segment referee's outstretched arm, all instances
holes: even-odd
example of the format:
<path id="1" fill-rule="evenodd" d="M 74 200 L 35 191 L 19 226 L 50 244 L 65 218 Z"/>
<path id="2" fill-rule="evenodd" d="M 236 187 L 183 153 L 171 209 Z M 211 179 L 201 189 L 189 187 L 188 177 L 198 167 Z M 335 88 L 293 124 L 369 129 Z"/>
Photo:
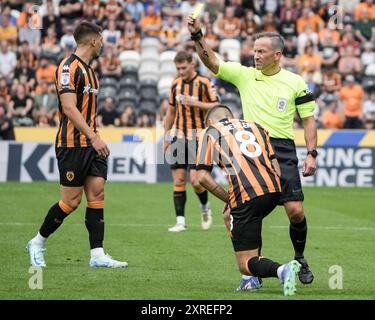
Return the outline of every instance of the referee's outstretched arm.
<path id="1" fill-rule="evenodd" d="M 201 30 L 201 24 L 199 18 L 193 19 L 192 15 L 190 15 L 187 20 L 188 24 L 188 28 L 191 34 L 191 38 L 194 42 L 196 47 L 197 52 L 201 60 L 205 65 L 209 69 L 215 74 L 217 74 L 219 70 L 219 61 L 212 49 L 208 46 L 204 39 L 203 34 Z"/>

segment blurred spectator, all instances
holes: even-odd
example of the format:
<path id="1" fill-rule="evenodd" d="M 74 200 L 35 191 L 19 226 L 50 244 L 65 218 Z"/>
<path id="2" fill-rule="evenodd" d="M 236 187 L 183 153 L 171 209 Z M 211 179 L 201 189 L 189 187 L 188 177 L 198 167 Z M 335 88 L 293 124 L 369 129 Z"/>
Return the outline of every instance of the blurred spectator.
<path id="1" fill-rule="evenodd" d="M 375 63 L 375 56 L 374 47 L 372 43 L 370 42 L 366 42 L 364 46 L 364 50 L 362 54 L 361 55 L 361 61 L 364 66 L 367 66 Z"/>
<path id="2" fill-rule="evenodd" d="M 322 122 L 324 128 L 329 129 L 341 129 L 343 126 L 343 115 L 337 111 L 338 107 L 336 101 L 332 101 L 328 106 L 327 110 L 323 112 L 323 114 L 321 118 L 321 122 Z"/>
<path id="3" fill-rule="evenodd" d="M 162 124 L 166 115 L 167 109 L 168 111 L 169 103 L 168 98 L 166 98 L 161 101 L 159 111 L 156 115 L 156 120 L 159 124 L 163 125 Z"/>
<path id="4" fill-rule="evenodd" d="M 104 4 L 99 0 L 85 0 L 83 3 L 83 15 L 84 19 L 90 22 L 98 24 L 99 23 L 104 20 Z"/>
<path id="5" fill-rule="evenodd" d="M 7 102 L 10 100 L 9 89 L 7 83 L 7 82 L 4 78 L 0 78 L 0 100 L 1 98 L 4 99 L 6 103 Z"/>
<path id="6" fill-rule="evenodd" d="M 225 13 L 223 17 L 218 19 L 217 23 L 219 35 L 222 39 L 233 38 L 240 39 L 241 24 L 241 20 L 238 18 L 234 16 L 234 8 L 232 7 L 225 7 Z"/>
<path id="7" fill-rule="evenodd" d="M 314 33 L 319 33 L 319 31 L 323 28 L 324 24 L 323 20 L 309 8 L 304 7 L 306 8 L 303 8 L 301 17 L 297 19 L 297 30 L 299 34 L 306 32 L 308 26 L 311 30 Z"/>
<path id="8" fill-rule="evenodd" d="M 307 45 L 312 44 L 315 50 L 319 49 L 318 48 L 319 38 L 317 33 L 313 32 L 311 26 L 306 26 L 305 32 L 299 33 L 297 40 L 298 44 L 298 52 L 299 54 L 303 54 Z"/>
<path id="9" fill-rule="evenodd" d="M 40 92 L 34 96 L 33 118 L 37 122 L 40 115 L 47 117 L 48 123 L 53 122 L 54 115 L 57 110 L 58 104 L 57 98 L 53 84 L 49 85 L 44 81 L 40 86 Z"/>
<path id="10" fill-rule="evenodd" d="M 16 43 L 18 38 L 18 31 L 16 26 L 10 24 L 10 20 L 8 15 L 2 15 L 2 23 L 0 27 L 0 41 L 6 40 L 9 44 L 13 46 L 17 44 Z"/>
<path id="11" fill-rule="evenodd" d="M 319 84 L 322 82 L 321 65 L 321 58 L 318 54 L 314 53 L 314 48 L 312 44 L 309 44 L 305 49 L 305 53 L 299 57 L 299 62 L 298 64 L 300 73 L 303 78 L 306 79 L 306 74 L 311 72 L 312 74 L 313 72 L 313 80 L 314 82 Z"/>
<path id="12" fill-rule="evenodd" d="M 125 127 L 133 127 L 136 123 L 136 118 L 133 107 L 129 105 L 127 106 L 125 106 L 124 110 L 120 116 L 119 121 L 116 121 L 115 124 L 116 126 Z"/>
<path id="13" fill-rule="evenodd" d="M 217 52 L 219 49 L 220 40 L 219 36 L 215 33 L 214 33 L 212 24 L 208 24 L 206 25 L 205 36 L 205 40 L 209 47 L 213 50 Z"/>
<path id="14" fill-rule="evenodd" d="M 340 46 L 339 50 L 340 56 L 345 56 L 346 54 L 347 47 L 352 47 L 354 50 L 354 54 L 355 56 L 359 56 L 361 51 L 359 42 L 355 40 L 354 33 L 350 25 L 346 25 L 345 28 L 346 31 L 344 33 L 341 41 L 340 42 Z"/>
<path id="15" fill-rule="evenodd" d="M 0 77 L 6 78 L 5 79 L 9 82 L 13 78 L 14 72 L 16 65 L 17 59 L 16 61 L 16 56 L 14 52 L 9 50 L 9 46 L 7 41 L 3 39 L 0 43 Z"/>
<path id="16" fill-rule="evenodd" d="M 340 56 L 338 52 L 339 36 L 338 34 L 338 39 L 335 33 L 328 29 L 329 30 L 323 29 L 325 30 L 324 34 L 319 35 L 321 38 L 320 47 L 322 62 L 323 67 L 332 67 L 336 66 L 337 62 L 338 61 Z"/>
<path id="17" fill-rule="evenodd" d="M 114 47 L 108 46 L 106 49 L 105 54 L 101 57 L 99 59 L 101 68 L 101 72 L 103 76 L 119 78 L 121 74 L 122 70 L 120 61 L 116 50 Z"/>
<path id="18" fill-rule="evenodd" d="M 242 38 L 246 38 L 246 36 L 252 36 L 256 33 L 257 33 L 261 26 L 261 22 L 260 18 L 256 15 L 254 14 L 253 10 L 248 9 L 246 13 L 244 19 L 241 23 L 241 36 Z"/>
<path id="19" fill-rule="evenodd" d="M 56 65 L 52 64 L 46 57 L 41 57 L 40 60 L 40 64 L 36 71 L 36 79 L 38 83 L 45 81 L 48 83 L 53 83 L 55 79 Z"/>
<path id="20" fill-rule="evenodd" d="M 205 17 L 206 17 L 210 24 L 212 24 L 217 20 L 218 16 L 223 10 L 223 1 L 213 0 L 207 0 L 204 12 Z"/>
<path id="21" fill-rule="evenodd" d="M 117 21 L 119 17 L 123 10 L 121 5 L 119 1 L 115 0 L 107 0 L 105 3 L 104 16 L 109 20 Z"/>
<path id="22" fill-rule="evenodd" d="M 103 30 L 102 36 L 103 35 L 104 44 L 108 46 L 108 45 L 112 45 L 117 46 L 121 37 L 121 32 L 118 30 L 117 29 L 115 20 L 109 20 L 108 25 L 108 29 Z"/>
<path id="23" fill-rule="evenodd" d="M 373 0 L 366 0 L 364 1 L 363 1 L 357 5 L 356 5 L 354 13 L 355 20 L 364 20 L 366 17 L 366 15 L 368 12 L 368 16 L 371 18 L 369 19 L 375 19 L 375 5 L 373 2 Z M 365 11 L 366 13 L 364 16 Z"/>
<path id="24" fill-rule="evenodd" d="M 1 96 L 0 99 L 0 140 L 15 140 L 15 136 L 13 126 L 13 124 L 11 120 L 6 114 L 6 105 L 5 101 Z"/>
<path id="25" fill-rule="evenodd" d="M 332 67 L 328 67 L 323 74 L 323 83 L 322 81 L 323 90 L 328 93 L 333 93 L 338 92 L 341 88 L 341 77 L 339 73 L 335 72 L 334 68 Z"/>
<path id="26" fill-rule="evenodd" d="M 353 75 L 347 75 L 345 79 L 347 84 L 341 88 L 340 93 L 340 99 L 343 104 L 344 110 L 345 119 L 344 128 L 353 129 L 358 129 L 362 128 L 362 123 L 361 119 L 362 115 L 362 105 L 364 96 L 364 92 L 361 86 L 355 83 L 355 79 Z"/>
<path id="27" fill-rule="evenodd" d="M 52 27 L 47 30 L 47 33 L 43 40 L 41 48 L 41 55 L 47 57 L 51 59 L 55 59 L 58 54 L 60 53 L 61 49 L 58 43 L 55 30 Z M 55 62 L 57 62 L 56 59 Z"/>
<path id="28" fill-rule="evenodd" d="M 149 114 L 147 113 L 142 113 L 142 112 L 138 115 L 137 120 L 137 127 L 152 127 L 152 125 L 153 125 Z"/>
<path id="29" fill-rule="evenodd" d="M 163 26 L 160 33 L 160 40 L 161 42 L 164 46 L 164 50 L 173 50 L 180 42 L 180 30 L 178 22 L 173 16 L 168 16 L 167 21 Z"/>
<path id="30" fill-rule="evenodd" d="M 41 31 L 42 33 L 42 37 L 46 37 L 48 35 L 48 31 L 50 28 L 54 30 L 58 41 L 61 37 L 63 33 L 62 28 L 60 17 L 56 14 L 55 10 L 51 1 L 48 1 L 46 5 L 47 10 L 47 14 L 43 17 L 42 22 L 43 27 Z"/>
<path id="31" fill-rule="evenodd" d="M 350 46 L 349 45 L 346 49 L 346 55 L 341 57 L 338 63 L 338 69 L 339 73 L 343 75 L 354 74 L 358 77 L 362 70 L 362 69 L 360 58 L 354 56 L 354 48 Z"/>
<path id="32" fill-rule="evenodd" d="M 66 25 L 65 30 L 65 34 L 61 37 L 60 42 L 60 46 L 65 50 L 73 51 L 75 49 L 76 45 L 76 43 L 73 34 L 73 26 L 71 25 Z"/>
<path id="33" fill-rule="evenodd" d="M 27 41 L 32 51 L 39 54 L 40 47 L 39 47 L 41 40 L 42 19 L 37 10 L 32 11 L 32 7 L 34 4 L 30 2 L 26 2 L 23 10 L 20 14 L 18 21 L 18 25 L 19 29 L 18 37 L 20 42 Z"/>
<path id="34" fill-rule="evenodd" d="M 146 13 L 142 18 L 140 22 L 140 26 L 144 37 L 159 37 L 160 33 L 161 25 L 161 18 L 159 14 L 155 11 L 155 7 L 151 5 L 146 8 Z"/>
<path id="35" fill-rule="evenodd" d="M 84 9 L 80 0 L 62 0 L 59 2 L 59 6 L 60 18 L 63 19 L 67 20 L 67 21 L 70 25 L 82 17 L 83 13 L 82 9 Z"/>
<path id="36" fill-rule="evenodd" d="M 2 11 L 0 17 L 0 28 L 3 24 L 3 17 L 6 17 L 8 20 L 10 25 L 13 26 L 17 26 L 17 18 L 16 16 L 12 14 L 12 10 L 9 4 L 5 3 L 2 9 Z M 1 6 L 0 9 L 1 11 Z"/>
<path id="37" fill-rule="evenodd" d="M 114 104 L 113 99 L 112 97 L 107 97 L 104 103 L 104 107 L 102 108 L 98 111 L 97 124 L 101 127 L 111 125 L 115 125 L 116 120 L 118 121 L 119 114 L 115 108 Z"/>
<path id="38" fill-rule="evenodd" d="M 15 95 L 12 95 L 10 100 L 9 105 L 8 115 L 13 117 L 13 123 L 16 125 L 20 125 L 29 126 L 33 125 L 32 114 L 33 100 L 30 96 L 26 94 L 25 86 L 21 84 L 17 85 L 17 86 Z"/>
<path id="39" fill-rule="evenodd" d="M 372 41 L 370 42 L 375 42 L 375 31 L 374 33 L 375 25 L 375 18 L 371 19 L 370 16 L 368 9 L 363 9 L 362 12 L 362 16 L 361 20 L 356 21 L 354 27 L 356 31 L 355 32 L 356 35 L 361 42 Z"/>
<path id="40" fill-rule="evenodd" d="M 297 49 L 293 42 L 293 38 L 289 35 L 285 40 L 285 46 L 283 51 L 283 55 L 281 59 L 283 67 L 291 71 L 296 73 L 298 69 Z"/>
<path id="41" fill-rule="evenodd" d="M 17 57 L 18 63 L 19 63 L 24 60 L 28 62 L 28 66 L 31 68 L 35 69 L 37 62 L 37 61 L 36 57 L 34 53 L 31 49 L 28 42 L 26 41 L 22 42 L 21 42 L 19 47 L 18 48 Z"/>
<path id="42" fill-rule="evenodd" d="M 296 22 L 298 16 L 298 12 L 296 8 L 293 8 L 291 0 L 286 0 L 288 1 L 285 1 L 284 5 L 281 9 L 280 16 L 280 32 L 283 37 L 289 37 L 293 36 L 293 37 L 297 35 Z"/>
<path id="43" fill-rule="evenodd" d="M 242 43 L 240 53 L 240 60 L 241 64 L 249 67 L 254 66 L 254 41 L 252 36 L 248 35 Z"/>
<path id="44" fill-rule="evenodd" d="M 372 91 L 369 96 L 365 101 L 363 107 L 363 119 L 365 123 L 366 129 L 375 129 L 375 91 Z"/>
<path id="45" fill-rule="evenodd" d="M 263 16 L 263 31 L 266 32 L 278 32 L 278 27 L 279 25 L 278 20 L 273 12 L 267 12 L 266 15 Z"/>
<path id="46" fill-rule="evenodd" d="M 144 8 L 141 2 L 136 0 L 126 0 L 124 4 L 124 9 L 131 14 L 131 15 L 134 20 L 135 24 L 138 24 L 143 16 L 144 14 Z"/>
<path id="47" fill-rule="evenodd" d="M 119 42 L 119 48 L 121 48 L 121 50 L 139 50 L 140 40 L 140 36 L 138 32 L 136 31 L 135 24 L 131 21 L 126 21 L 124 30 Z"/>
<path id="48" fill-rule="evenodd" d="M 25 83 L 29 89 L 33 89 L 34 88 L 36 84 L 35 77 L 35 72 L 33 68 L 29 67 L 28 61 L 26 60 L 20 60 L 20 64 L 15 68 L 14 77 L 14 78 L 20 82 L 24 82 L 20 80 L 22 79 L 20 78 L 25 77 L 26 79 Z"/>
<path id="49" fill-rule="evenodd" d="M 160 2 L 161 8 L 161 12 L 163 19 L 164 20 L 166 20 L 170 17 L 179 18 L 181 18 L 182 14 L 180 8 L 181 4 L 180 1 L 174 0 L 161 0 Z"/>

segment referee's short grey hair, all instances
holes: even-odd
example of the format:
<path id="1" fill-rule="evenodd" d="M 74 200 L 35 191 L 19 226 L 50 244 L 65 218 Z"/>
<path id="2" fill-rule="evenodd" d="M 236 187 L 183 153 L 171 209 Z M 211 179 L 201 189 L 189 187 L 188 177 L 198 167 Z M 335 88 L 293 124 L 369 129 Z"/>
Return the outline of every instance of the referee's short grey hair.
<path id="1" fill-rule="evenodd" d="M 276 50 L 281 50 L 279 51 L 283 52 L 285 42 L 284 39 L 279 33 L 275 32 L 263 32 L 255 35 L 255 40 L 262 38 L 268 38 L 270 39 L 272 44 L 272 48 Z"/>

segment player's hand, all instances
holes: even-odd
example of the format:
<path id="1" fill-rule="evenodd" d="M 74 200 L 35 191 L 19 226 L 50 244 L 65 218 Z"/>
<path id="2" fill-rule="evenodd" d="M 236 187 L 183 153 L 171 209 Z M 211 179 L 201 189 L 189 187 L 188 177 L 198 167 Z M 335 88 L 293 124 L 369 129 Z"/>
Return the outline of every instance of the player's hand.
<path id="1" fill-rule="evenodd" d="M 170 141 L 168 137 L 166 136 L 164 137 L 163 148 L 165 154 L 166 152 L 166 151 L 170 145 Z"/>
<path id="2" fill-rule="evenodd" d="M 311 176 L 315 174 L 317 166 L 316 161 L 317 160 L 313 157 L 308 155 L 305 160 L 303 164 L 303 170 L 302 172 L 304 177 Z"/>
<path id="3" fill-rule="evenodd" d="M 191 34 L 193 33 L 197 33 L 201 28 L 201 24 L 199 20 L 199 18 L 195 19 L 193 19 L 192 15 L 189 15 L 187 19 L 188 27 L 188 29 Z"/>
<path id="4" fill-rule="evenodd" d="M 181 95 L 180 99 L 180 103 L 184 105 L 195 106 L 199 106 L 199 101 L 195 99 L 191 96 L 185 95 Z"/>
<path id="5" fill-rule="evenodd" d="M 229 206 L 226 202 L 224 205 L 223 212 L 223 217 L 224 223 L 226 227 L 229 232 L 231 231 L 230 224 L 231 219 L 230 217 L 230 213 L 231 211 Z"/>
<path id="6" fill-rule="evenodd" d="M 90 139 L 92 146 L 99 156 L 106 158 L 110 155 L 110 152 L 107 146 L 104 141 L 100 139 L 100 137 L 96 134 L 91 138 Z"/>

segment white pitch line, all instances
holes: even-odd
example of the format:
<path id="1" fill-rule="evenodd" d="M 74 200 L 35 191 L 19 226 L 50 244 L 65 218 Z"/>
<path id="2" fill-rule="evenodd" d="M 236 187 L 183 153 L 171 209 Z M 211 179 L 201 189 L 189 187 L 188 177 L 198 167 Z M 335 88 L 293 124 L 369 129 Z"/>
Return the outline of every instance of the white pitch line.
<path id="1" fill-rule="evenodd" d="M 333 230 L 342 230 L 363 231 L 375 231 L 375 227 L 356 227 L 334 226 L 316 226 L 312 225 L 314 226 L 309 226 L 309 229 Z M 105 223 L 109 226 L 122 227 L 133 227 L 137 228 L 142 227 L 153 227 L 168 228 L 169 225 L 165 224 L 123 224 Z M 0 226 L 32 226 L 39 225 L 39 223 L 34 223 L 12 222 L 0 222 Z M 287 229 L 290 227 L 287 225 L 272 225 L 270 226 L 264 226 L 265 228 L 274 229 Z M 188 227 L 199 228 L 202 226 L 195 224 L 188 224 Z M 224 228 L 224 225 L 214 225 L 211 227 L 218 228 Z M 78 226 L 82 226 L 83 224 L 72 223 L 68 225 Z"/>

